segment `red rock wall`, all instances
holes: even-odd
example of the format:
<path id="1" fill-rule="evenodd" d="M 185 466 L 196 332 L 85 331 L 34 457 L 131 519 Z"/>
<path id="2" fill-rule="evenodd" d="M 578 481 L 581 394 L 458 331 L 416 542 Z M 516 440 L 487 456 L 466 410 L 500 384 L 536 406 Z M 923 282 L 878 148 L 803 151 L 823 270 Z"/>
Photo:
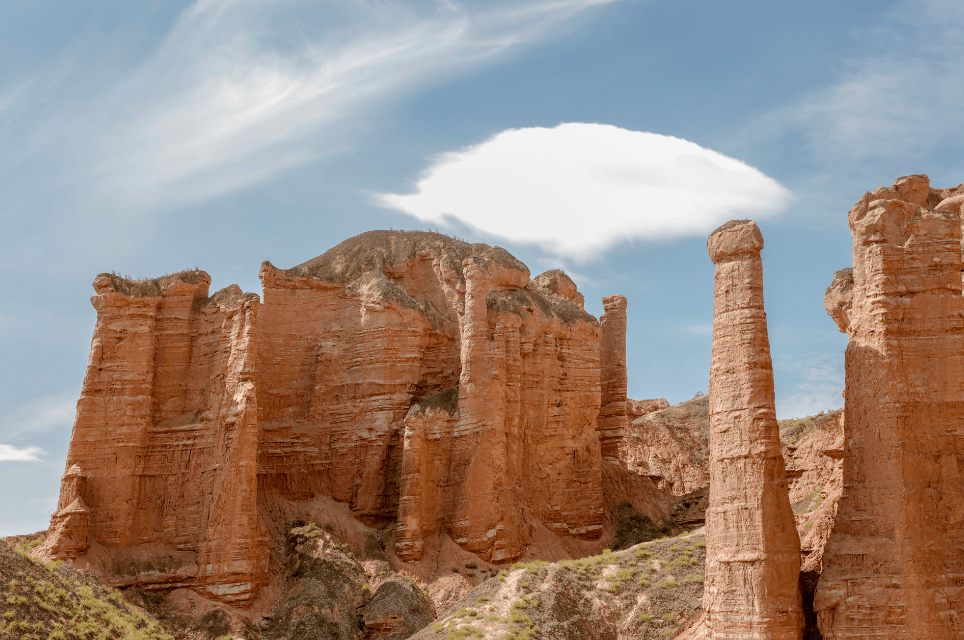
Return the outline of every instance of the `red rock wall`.
<path id="1" fill-rule="evenodd" d="M 108 550 L 157 545 L 188 555 L 194 568 L 171 575 L 158 571 L 155 582 L 193 586 L 222 601 L 245 604 L 267 580 L 267 559 L 261 551 L 266 535 L 258 520 L 256 490 L 257 415 L 252 369 L 253 342 L 258 306 L 257 296 L 244 295 L 235 287 L 207 300 L 208 276 L 202 272 L 189 272 L 146 283 L 135 283 L 104 274 L 93 283 L 98 294 L 91 299 L 99 316 L 67 461 L 81 471 L 85 479 L 81 496 L 89 511 L 89 541 Z"/>
<path id="2" fill-rule="evenodd" d="M 81 470 L 80 511 L 60 505 L 54 525 L 63 532 L 59 552 L 69 555 L 86 541 L 99 556 L 154 568 L 107 576 L 112 582 L 170 588 L 184 585 L 226 602 L 248 607 L 267 578 L 267 527 L 276 527 L 330 499 L 347 504 L 358 519 L 379 526 L 397 522 L 396 551 L 405 561 L 421 558 L 427 541 L 446 536 L 488 562 L 507 562 L 523 555 L 541 530 L 595 541 L 602 534 L 604 521 L 602 459 L 597 429 L 601 399 L 600 324 L 581 308 L 575 285 L 563 273 L 546 280 L 565 296 L 530 282 L 527 268 L 503 250 L 422 232 L 373 232 L 348 240 L 317 259 L 284 271 L 264 262 L 261 271 L 264 301 L 233 286 L 207 299 L 208 275 L 197 271 L 139 283 L 104 275 L 95 282 L 98 321 L 68 462 Z M 627 472 L 619 481 L 620 495 L 650 495 L 656 486 Z M 622 406 L 625 415 L 625 319 L 619 333 Z M 150 559 L 160 553 L 173 560 L 161 571 Z M 669 511 L 661 501 L 652 513 Z"/>
<path id="3" fill-rule="evenodd" d="M 706 623 L 711 638 L 800 639 L 804 622 L 799 587 L 800 545 L 788 496 L 788 488 L 775 413 L 772 369 L 763 299 L 762 236 L 753 221 L 731 221 L 714 232 L 707 241 L 710 256 L 716 266 L 712 358 L 709 393 L 710 441 L 710 493 L 706 521 L 707 556 L 704 601 Z"/>
<path id="4" fill-rule="evenodd" d="M 961 296 L 961 213 L 926 207 L 941 204 L 950 194 L 930 188 L 926 176 L 909 176 L 890 187 L 866 194 L 847 216 L 854 240 L 852 298 L 847 329 L 850 340 L 846 354 L 846 437 L 843 454 L 843 489 L 834 526 L 825 549 L 815 602 L 820 628 L 825 638 L 926 638 L 934 640 L 960 638 L 964 632 L 964 597 L 961 584 L 964 569 L 964 511 L 961 506 L 964 484 L 960 461 L 964 460 L 964 300 Z"/>

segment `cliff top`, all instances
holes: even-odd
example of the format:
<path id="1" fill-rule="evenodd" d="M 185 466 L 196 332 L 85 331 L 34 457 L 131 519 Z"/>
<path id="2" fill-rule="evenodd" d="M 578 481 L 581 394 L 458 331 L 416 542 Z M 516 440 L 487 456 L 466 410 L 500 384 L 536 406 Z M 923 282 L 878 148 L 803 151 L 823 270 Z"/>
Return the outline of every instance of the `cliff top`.
<path id="1" fill-rule="evenodd" d="M 462 260 L 472 256 L 478 256 L 507 268 L 529 273 L 527 266 L 502 248 L 479 243 L 471 244 L 443 234 L 424 231 L 376 230 L 360 234 L 344 241 L 317 257 L 285 271 L 289 275 L 309 276 L 333 282 L 346 284 L 354 281 L 373 269 L 389 270 L 393 267 L 410 261 L 423 254 L 448 257 L 452 268 L 463 278 Z"/>
<path id="2" fill-rule="evenodd" d="M 176 280 L 190 284 L 199 284 L 203 283 L 210 284 L 211 280 L 210 276 L 202 270 L 192 269 L 165 275 L 151 279 L 134 279 L 127 276 L 123 276 L 115 272 L 98 274 L 94 281 L 94 286 L 98 289 L 98 283 L 102 278 L 109 279 L 109 285 L 115 291 L 131 297 L 147 297 L 160 296 L 165 288 Z"/>

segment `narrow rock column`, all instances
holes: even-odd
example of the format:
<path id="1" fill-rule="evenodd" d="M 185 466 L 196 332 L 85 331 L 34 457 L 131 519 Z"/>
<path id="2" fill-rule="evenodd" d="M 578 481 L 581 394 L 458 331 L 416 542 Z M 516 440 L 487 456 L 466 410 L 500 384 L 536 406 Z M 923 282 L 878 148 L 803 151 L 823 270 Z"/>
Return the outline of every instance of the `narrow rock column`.
<path id="1" fill-rule="evenodd" d="M 600 341 L 601 391 L 601 406 L 597 426 L 603 457 L 615 460 L 619 458 L 619 444 L 624 434 L 627 421 L 626 411 L 628 383 L 626 357 L 627 299 L 621 295 L 611 295 L 603 298 L 604 314 L 600 320 L 601 335 Z"/>
<path id="2" fill-rule="evenodd" d="M 791 507 L 774 406 L 774 390 L 763 294 L 761 251 L 763 238 L 753 220 L 728 221 L 708 238 L 708 253 L 716 266 L 712 358 L 710 378 L 710 504 L 706 514 L 707 557 L 704 608 L 711 639 L 798 640 L 804 624 L 799 588 L 800 544 Z"/>

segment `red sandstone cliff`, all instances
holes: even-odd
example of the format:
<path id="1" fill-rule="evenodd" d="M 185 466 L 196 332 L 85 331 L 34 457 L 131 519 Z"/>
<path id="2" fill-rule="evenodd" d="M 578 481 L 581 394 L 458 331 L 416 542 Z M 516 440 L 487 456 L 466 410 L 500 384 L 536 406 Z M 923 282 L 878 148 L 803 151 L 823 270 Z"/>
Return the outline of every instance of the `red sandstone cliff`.
<path id="1" fill-rule="evenodd" d="M 899 179 L 893 186 L 865 194 L 847 216 L 854 242 L 852 274 L 838 272 L 827 294 L 827 309 L 850 339 L 846 354 L 846 436 L 843 440 L 843 489 L 835 522 L 824 552 L 823 569 L 815 599 L 821 633 L 829 640 L 856 638 L 960 638 L 964 632 L 964 597 L 960 584 L 964 571 L 964 513 L 961 508 L 964 409 L 960 401 L 964 387 L 964 303 L 961 287 L 961 190 L 932 190 L 926 176 L 911 176 Z"/>
<path id="2" fill-rule="evenodd" d="M 203 272 L 193 270 L 146 282 L 133 282 L 106 273 L 93 282 L 97 293 L 91 300 L 99 315 L 69 451 L 63 492 L 42 552 L 57 558 L 77 558 L 117 584 L 128 581 L 152 581 L 151 573 L 169 586 L 192 586 L 221 601 L 240 603 L 248 601 L 267 580 L 267 559 L 261 550 L 267 535 L 257 513 L 257 399 L 253 375 L 258 298 L 233 286 L 207 297 L 210 278 Z M 135 565 L 120 575 L 100 551 L 106 548 L 127 550 Z M 85 518 L 76 513 L 81 506 L 87 509 Z"/>
<path id="3" fill-rule="evenodd" d="M 280 545 L 288 522 L 342 505 L 363 524 L 393 531 L 395 552 L 402 561 L 415 561 L 452 543 L 485 562 L 502 563 L 541 548 L 563 558 L 574 552 L 564 540 L 595 540 L 605 533 L 604 505 L 628 499 L 654 518 L 666 517 L 673 500 L 649 479 L 627 471 L 619 462 L 602 460 L 597 421 L 602 404 L 600 326 L 581 306 L 581 297 L 568 277 L 552 272 L 536 285 L 523 264 L 501 249 L 422 232 L 370 232 L 342 243 L 315 259 L 288 270 L 262 265 L 263 301 L 232 286 L 208 299 L 208 275 L 191 271 L 150 281 L 131 281 L 105 274 L 94 281 L 98 319 L 60 500 L 42 555 L 68 558 L 118 584 L 137 584 L 159 589 L 186 587 L 239 608 L 251 606 L 261 587 L 272 582 L 268 540 Z M 616 337 L 616 364 L 625 380 L 625 325 Z M 625 421 L 625 383 L 610 394 L 620 410 Z"/>

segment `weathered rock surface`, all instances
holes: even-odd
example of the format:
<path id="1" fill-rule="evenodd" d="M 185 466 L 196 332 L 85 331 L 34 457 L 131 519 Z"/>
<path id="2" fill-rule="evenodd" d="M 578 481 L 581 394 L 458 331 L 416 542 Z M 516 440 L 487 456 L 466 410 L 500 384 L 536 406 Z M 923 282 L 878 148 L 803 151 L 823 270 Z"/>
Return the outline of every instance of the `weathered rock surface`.
<path id="1" fill-rule="evenodd" d="M 547 290 L 554 295 L 564 300 L 570 301 L 584 309 L 584 296 L 578 292 L 575 282 L 562 270 L 551 270 L 541 274 L 532 280 L 533 285 Z"/>
<path id="2" fill-rule="evenodd" d="M 789 485 L 789 494 L 801 543 L 802 562 L 801 571 L 821 573 L 823 569 L 823 552 L 833 526 L 839 500 L 843 487 L 843 471 L 844 413 L 842 409 L 801 420 L 781 421 L 781 436 Z"/>
<path id="3" fill-rule="evenodd" d="M 711 638 L 800 639 L 803 622 L 799 587 L 800 545 L 791 509 L 775 411 L 772 369 L 764 309 L 761 251 L 764 241 L 755 223 L 745 220 L 729 222 L 718 229 L 708 239 L 708 253 L 716 266 L 712 358 L 710 381 L 710 493 L 706 530 L 707 557 L 704 602 L 707 628 Z"/>
<path id="4" fill-rule="evenodd" d="M 654 479 L 660 488 L 671 491 L 674 495 L 681 496 L 704 486 L 709 480 L 708 464 L 709 442 L 709 397 L 705 395 L 674 406 L 650 412 L 633 421 L 627 428 L 625 436 L 620 443 L 619 458 L 625 466 L 636 474 Z"/>
<path id="5" fill-rule="evenodd" d="M 696 531 L 684 536 L 639 544 L 628 549 L 575 560 L 565 560 L 557 563 L 535 562 L 514 564 L 510 570 L 476 587 L 440 616 L 438 620 L 412 636 L 418 640 L 439 640 L 453 638 L 482 638 L 496 640 L 507 638 L 529 638 L 533 640 L 659 640 L 670 637 L 699 618 L 705 548 L 702 532 Z"/>
<path id="6" fill-rule="evenodd" d="M 94 282 L 98 319 L 70 450 L 61 499 L 42 555 L 64 557 L 117 585 L 138 585 L 157 590 L 187 588 L 236 608 L 250 607 L 269 582 L 269 535 L 327 500 L 347 506 L 358 521 L 382 529 L 396 523 L 393 550 L 402 561 L 433 560 L 447 540 L 482 562 L 504 563 L 539 548 L 559 557 L 588 551 L 576 543 L 601 540 L 607 527 L 604 505 L 628 500 L 654 517 L 666 517 L 673 497 L 613 459 L 603 460 L 597 428 L 601 405 L 601 329 L 566 275 L 550 272 L 536 285 L 525 266 L 502 249 L 423 232 L 371 232 L 346 241 L 315 259 L 286 271 L 262 264 L 263 301 L 233 285 L 208 298 L 209 276 L 200 270 L 139 282 L 104 273 Z M 606 406 L 625 424 L 625 298 L 613 296 L 606 322 L 612 326 Z"/>
<path id="7" fill-rule="evenodd" d="M 232 286 L 208 298 L 209 276 L 193 270 L 146 282 L 134 282 L 103 273 L 93 282 L 97 294 L 90 300 L 99 313 L 68 455 L 62 502 L 52 520 L 52 531 L 40 554 L 72 559 L 104 576 L 110 570 L 90 546 L 131 549 L 141 547 L 140 561 L 155 567 L 169 565 L 165 558 L 190 556 L 186 571 L 156 572 L 155 581 L 174 586 L 192 586 L 224 602 L 245 603 L 267 580 L 266 534 L 257 513 L 257 400 L 253 376 L 258 297 Z M 86 546 L 80 542 L 85 519 L 88 529 Z M 81 517 L 77 507 L 87 508 L 87 518 Z"/>
<path id="8" fill-rule="evenodd" d="M 627 397 L 626 404 L 626 410 L 628 421 L 631 422 L 645 414 L 671 407 L 669 402 L 662 398 L 657 399 L 635 400 Z"/>
<path id="9" fill-rule="evenodd" d="M 960 638 L 964 632 L 964 598 L 961 581 L 964 571 L 964 511 L 962 471 L 964 410 L 964 299 L 961 295 L 961 215 L 951 204 L 960 190 L 931 190 L 926 176 L 909 176 L 886 188 L 865 194 L 847 216 L 854 240 L 853 290 L 847 327 L 845 437 L 843 448 L 843 490 L 834 527 L 827 542 L 815 602 L 822 634 L 830 640 L 857 638 Z"/>
<path id="10" fill-rule="evenodd" d="M 613 295 L 602 298 L 604 313 L 600 321 L 601 403 L 598 421 L 598 431 L 603 458 L 617 460 L 619 456 L 619 447 L 624 435 L 627 422 L 627 396 L 628 380 L 626 358 L 627 299 L 620 295 Z"/>

